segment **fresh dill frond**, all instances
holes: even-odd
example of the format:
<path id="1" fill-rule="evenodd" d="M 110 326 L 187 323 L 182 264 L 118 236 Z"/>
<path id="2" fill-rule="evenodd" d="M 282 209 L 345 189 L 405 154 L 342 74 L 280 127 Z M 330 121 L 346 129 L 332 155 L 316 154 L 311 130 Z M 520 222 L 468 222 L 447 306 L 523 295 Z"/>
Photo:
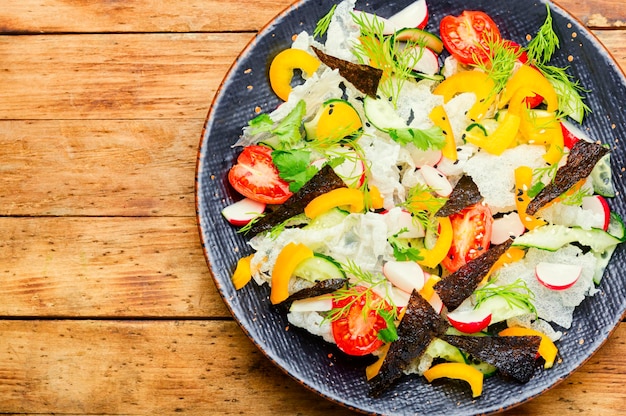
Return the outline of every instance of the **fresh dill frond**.
<path id="1" fill-rule="evenodd" d="M 400 205 L 411 213 L 415 218 L 426 220 L 419 222 L 426 227 L 430 226 L 431 221 L 430 220 L 431 215 L 437 212 L 446 202 L 447 198 L 435 196 L 434 191 L 426 185 L 417 183 L 418 184 L 408 190 L 405 202 Z"/>
<path id="2" fill-rule="evenodd" d="M 545 64 L 550 61 L 557 48 L 559 48 L 560 42 L 558 37 L 553 28 L 553 23 L 549 3 L 546 3 L 547 16 L 544 22 L 535 36 L 529 43 L 526 48 L 529 59 L 535 64 Z"/>
<path id="3" fill-rule="evenodd" d="M 495 85 L 494 94 L 503 90 L 507 82 L 514 72 L 516 62 L 520 57 L 523 52 L 521 48 L 516 48 L 512 47 L 510 42 L 494 35 L 493 32 L 489 32 L 485 38 L 487 45 L 484 51 L 488 58 L 484 63 L 476 54 L 473 58 L 476 67 L 485 72 L 493 81 Z"/>
<path id="4" fill-rule="evenodd" d="M 476 300 L 475 309 L 479 308 L 484 302 L 496 296 L 499 296 L 505 300 L 510 307 L 515 307 L 527 309 L 532 314 L 537 315 L 537 310 L 533 303 L 534 299 L 534 294 L 522 279 L 517 279 L 516 281 L 510 284 L 501 286 L 496 286 L 493 281 L 478 289 L 474 293 Z"/>
<path id="5" fill-rule="evenodd" d="M 580 80 L 574 80 L 572 76 L 567 73 L 567 67 L 565 68 L 544 64 L 537 64 L 536 66 L 551 83 L 557 94 L 559 112 L 558 117 L 570 116 L 575 120 L 580 123 L 585 115 L 591 112 L 591 110 L 584 101 L 582 94 L 588 92 L 580 84 Z"/>
<path id="6" fill-rule="evenodd" d="M 590 188 L 581 187 L 572 193 L 566 192 L 561 196 L 562 198 L 561 202 L 566 205 L 575 206 L 580 206 L 583 202 L 584 197 L 592 196 L 593 192 Z"/>
<path id="7" fill-rule="evenodd" d="M 257 223 L 261 218 L 265 216 L 265 214 L 259 214 L 259 215 L 255 217 L 246 224 L 236 231 L 239 233 L 244 234 L 248 233 L 255 223 Z"/>
<path id="8" fill-rule="evenodd" d="M 313 33 L 313 37 L 322 37 L 327 31 L 334 14 L 338 4 L 332 5 L 332 7 L 326 15 L 325 15 L 317 22 L 316 27 Z"/>

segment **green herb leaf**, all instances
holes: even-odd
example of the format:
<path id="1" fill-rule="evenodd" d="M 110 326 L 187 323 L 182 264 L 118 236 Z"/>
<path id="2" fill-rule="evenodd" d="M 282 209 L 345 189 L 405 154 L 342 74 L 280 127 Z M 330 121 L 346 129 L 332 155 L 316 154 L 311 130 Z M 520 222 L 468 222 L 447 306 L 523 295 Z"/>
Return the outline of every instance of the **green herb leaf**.
<path id="1" fill-rule="evenodd" d="M 388 133 L 393 140 L 402 145 L 406 145 L 412 143 L 419 149 L 423 150 L 434 149 L 440 149 L 444 147 L 446 139 L 441 128 L 437 127 L 432 127 L 428 129 L 402 128 L 404 129 L 390 129 Z"/>
<path id="2" fill-rule="evenodd" d="M 395 317 L 395 313 L 384 309 L 379 309 L 378 312 L 380 316 L 384 319 L 387 325 L 384 329 L 378 331 L 377 338 L 386 343 L 392 342 L 398 339 L 397 329 L 394 321 Z"/>
<path id="3" fill-rule="evenodd" d="M 281 144 L 287 147 L 300 141 L 303 137 L 301 129 L 303 120 L 306 113 L 306 104 L 304 100 L 300 100 L 291 112 L 282 120 L 278 123 L 272 131 L 273 134 L 279 137 Z"/>
<path id="4" fill-rule="evenodd" d="M 538 64 L 544 64 L 550 61 L 554 53 L 559 46 L 559 39 L 555 32 L 554 33 L 552 18 L 549 3 L 546 3 L 547 16 L 543 24 L 534 38 L 529 43 L 527 47 L 527 53 L 531 62 Z"/>
<path id="5" fill-rule="evenodd" d="M 418 261 L 423 260 L 423 256 L 420 255 L 420 250 L 417 248 L 412 246 L 405 240 L 400 239 L 399 236 L 400 235 L 408 230 L 404 227 L 399 233 L 395 234 L 387 239 L 387 240 L 393 249 L 394 257 L 397 261 Z"/>
<path id="6" fill-rule="evenodd" d="M 313 33 L 313 37 L 320 37 L 324 35 L 327 31 L 338 4 L 334 4 L 331 8 L 327 14 L 325 15 L 317 22 L 316 27 Z"/>
<path id="7" fill-rule="evenodd" d="M 533 303 L 534 297 L 533 293 L 522 279 L 517 279 L 516 281 L 508 285 L 498 286 L 495 285 L 493 280 L 481 288 L 477 289 L 474 293 L 476 297 L 476 303 L 474 307 L 476 310 L 487 300 L 495 296 L 500 296 L 506 301 L 509 306 L 527 309 L 531 313 L 536 315 L 537 311 Z"/>
<path id="8" fill-rule="evenodd" d="M 272 152 L 272 159 L 279 172 L 279 176 L 284 180 L 288 182 L 290 191 L 295 193 L 318 172 L 317 168 L 311 165 L 310 160 L 311 151 L 299 149 L 293 149 L 291 150 L 276 150 Z"/>

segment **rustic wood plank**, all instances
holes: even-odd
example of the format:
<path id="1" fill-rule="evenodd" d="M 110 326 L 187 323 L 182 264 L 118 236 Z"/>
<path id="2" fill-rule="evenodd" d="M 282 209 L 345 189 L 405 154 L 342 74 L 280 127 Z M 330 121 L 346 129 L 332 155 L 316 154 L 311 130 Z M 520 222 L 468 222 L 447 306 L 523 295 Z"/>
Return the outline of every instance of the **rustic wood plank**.
<path id="1" fill-rule="evenodd" d="M 194 217 L 102 218 L 28 218 L 2 217 L 0 221 L 0 276 L 3 296 L 0 305 L 0 316 L 79 317 L 230 317 L 229 313 L 217 292 L 204 258 Z"/>
<path id="2" fill-rule="evenodd" d="M 0 90 L 2 106 L 1 119 L 50 119 L 205 118 L 212 98 L 234 60 L 253 35 L 241 34 L 184 34 L 118 35 L 11 36 L 0 36 L 0 71 L 3 86 Z"/>
<path id="3" fill-rule="evenodd" d="M 194 179 L 197 151 L 204 119 L 156 120 L 62 120 L 0 121 L 0 156 L 3 185 L 0 189 L 0 216 L 44 215 L 127 216 L 195 216 Z"/>
<path id="4" fill-rule="evenodd" d="M 122 2 L 100 1 L 24 0 L 9 0 L 3 3 L 3 12 L 0 16 L 0 33 L 55 33 L 80 32 L 84 33 L 105 32 L 205 32 L 228 31 L 258 31 L 279 13 L 292 4 L 294 0 L 241 0 L 237 2 L 226 0 L 190 0 L 182 2 L 177 1 L 135 0 Z M 557 0 L 558 4 L 571 13 L 586 25 L 596 28 L 613 28 L 626 26 L 626 11 L 621 0 Z"/>
<path id="5" fill-rule="evenodd" d="M 278 414 L 347 415 L 352 413 L 319 397 L 302 387 L 271 364 L 243 334 L 237 325 L 231 322 L 209 321 L 0 321 L 0 398 L 0 412 L 39 414 L 170 414 L 174 413 L 235 415 L 239 414 L 272 415 Z M 606 344 L 580 371 L 544 395 L 520 407 L 509 411 L 506 415 L 545 414 L 621 414 L 626 412 L 626 403 L 623 399 L 623 386 L 626 381 L 626 324 L 622 324 Z"/>

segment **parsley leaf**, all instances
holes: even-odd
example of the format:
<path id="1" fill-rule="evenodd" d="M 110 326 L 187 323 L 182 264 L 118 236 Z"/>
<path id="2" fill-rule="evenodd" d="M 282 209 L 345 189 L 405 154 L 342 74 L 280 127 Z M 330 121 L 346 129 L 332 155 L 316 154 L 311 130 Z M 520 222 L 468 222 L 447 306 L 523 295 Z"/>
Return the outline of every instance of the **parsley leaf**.
<path id="1" fill-rule="evenodd" d="M 400 234 L 407 231 L 407 228 L 402 228 L 399 233 L 395 234 L 387 239 L 387 240 L 393 249 L 394 258 L 398 261 L 419 261 L 424 259 L 420 254 L 420 250 L 414 247 L 412 247 L 406 242 L 398 238 Z"/>
<path id="2" fill-rule="evenodd" d="M 380 340 L 386 343 L 392 342 L 398 339 L 397 329 L 394 322 L 395 315 L 393 312 L 383 309 L 379 309 L 378 312 L 380 316 L 384 319 L 387 325 L 386 328 L 379 330 L 377 336 Z"/>
<path id="3" fill-rule="evenodd" d="M 287 115 L 287 116 L 278 122 L 274 122 L 268 114 L 262 114 L 254 118 L 248 123 L 250 134 L 257 135 L 270 136 L 262 138 L 256 141 L 270 143 L 273 148 L 282 149 L 288 149 L 303 139 L 302 126 L 303 119 L 306 113 L 306 101 L 300 100 L 292 110 Z"/>
<path id="4" fill-rule="evenodd" d="M 293 149 L 291 150 L 276 150 L 272 152 L 272 159 L 279 172 L 279 176 L 284 180 L 288 182 L 290 191 L 295 193 L 309 180 L 318 172 L 317 168 L 311 165 L 310 160 L 311 151 L 299 149 Z"/>
<path id="5" fill-rule="evenodd" d="M 406 145 L 412 143 L 419 149 L 423 150 L 434 149 L 440 149 L 444 147 L 446 139 L 441 128 L 437 127 L 432 127 L 428 129 L 420 129 L 410 128 L 397 129 L 390 129 L 388 133 L 394 141 L 402 145 Z"/>

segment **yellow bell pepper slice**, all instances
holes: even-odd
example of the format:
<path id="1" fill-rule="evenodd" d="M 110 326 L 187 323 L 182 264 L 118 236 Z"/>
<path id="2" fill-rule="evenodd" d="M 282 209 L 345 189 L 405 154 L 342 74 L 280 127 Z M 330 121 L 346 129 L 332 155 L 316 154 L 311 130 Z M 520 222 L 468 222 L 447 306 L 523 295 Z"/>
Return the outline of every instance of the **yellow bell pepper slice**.
<path id="1" fill-rule="evenodd" d="M 334 143 L 348 136 L 351 136 L 359 132 L 363 126 L 361 119 L 359 115 L 352 105 L 345 101 L 341 100 L 331 100 L 324 104 L 317 122 L 315 140 L 321 143 L 327 142 Z"/>
<path id="2" fill-rule="evenodd" d="M 509 327 L 499 332 L 498 336 L 523 336 L 532 335 L 541 337 L 541 342 L 538 351 L 539 355 L 544 358 L 545 361 L 544 368 L 552 368 L 558 353 L 558 349 L 551 339 L 541 332 L 529 328 L 517 327 Z"/>
<path id="3" fill-rule="evenodd" d="M 380 353 L 376 361 L 366 367 L 366 376 L 367 380 L 371 380 L 374 377 L 379 373 L 381 368 L 388 353 L 391 343 L 388 343 L 379 348 Z"/>
<path id="4" fill-rule="evenodd" d="M 466 381 L 470 386 L 474 398 L 478 397 L 482 394 L 483 384 L 483 373 L 468 364 L 460 363 L 442 363 L 433 366 L 424 372 L 424 376 L 428 381 L 429 383 L 436 379 L 443 378 L 448 378 Z"/>
<path id="5" fill-rule="evenodd" d="M 382 209 L 384 206 L 384 199 L 381 194 L 379 188 L 373 185 L 369 185 L 369 199 L 368 204 L 369 208 L 376 210 L 377 209 Z"/>
<path id="6" fill-rule="evenodd" d="M 286 102 L 292 89 L 291 84 L 294 74 L 294 69 L 300 69 L 309 76 L 316 72 L 321 62 L 315 57 L 303 50 L 291 48 L 282 51 L 272 60 L 269 70 L 269 79 L 271 87 L 278 97 Z"/>
<path id="7" fill-rule="evenodd" d="M 433 274 L 431 274 L 428 279 L 424 284 L 422 288 L 419 292 L 419 293 L 425 300 L 430 301 L 430 300 L 433 295 L 435 291 L 433 286 L 442 279 L 438 276 Z"/>
<path id="8" fill-rule="evenodd" d="M 469 92 L 473 92 L 476 96 L 476 101 L 468 113 L 468 117 L 473 121 L 478 121 L 484 117 L 496 98 L 495 87 L 494 81 L 485 73 L 481 71 L 461 71 L 447 78 L 443 81 L 434 89 L 433 94 L 440 95 L 444 97 L 444 103 L 446 103 L 456 95 L 460 93 Z"/>
<path id="9" fill-rule="evenodd" d="M 517 210 L 521 221 L 528 230 L 530 230 L 546 224 L 546 222 L 537 217 L 526 214 L 526 210 L 531 199 L 528 195 L 528 191 L 532 185 L 532 169 L 527 166 L 520 166 L 514 170 L 515 184 L 515 201 Z"/>
<path id="10" fill-rule="evenodd" d="M 254 255 L 249 255 L 238 260 L 235 270 L 232 276 L 232 281 L 236 290 L 243 288 L 252 278 L 251 265 L 251 261 Z"/>
<path id="11" fill-rule="evenodd" d="M 434 108 L 429 115 L 429 117 L 437 127 L 441 128 L 445 137 L 445 143 L 442 149 L 442 155 L 452 161 L 456 161 L 458 157 L 457 156 L 456 144 L 453 130 L 448 116 L 443 106 L 441 105 Z"/>
<path id="12" fill-rule="evenodd" d="M 358 189 L 348 188 L 337 188 L 315 198 L 305 207 L 304 212 L 307 217 L 313 219 L 333 208 L 347 206 L 350 212 L 356 213 L 364 211 L 364 193 Z"/>
<path id="13" fill-rule="evenodd" d="M 557 110 L 558 106 L 558 97 L 552 85 L 546 77 L 539 71 L 527 65 L 522 65 L 507 82 L 499 101 L 499 107 L 501 108 L 508 104 L 515 94 L 520 88 L 524 88 L 530 90 L 531 94 L 525 94 L 524 98 L 535 94 L 542 95 L 547 106 L 547 111 L 553 112 Z"/>
<path id="14" fill-rule="evenodd" d="M 439 235 L 434 247 L 430 250 L 426 249 L 420 250 L 420 255 L 424 258 L 418 261 L 418 264 L 432 268 L 436 267 L 445 257 L 449 251 L 452 244 L 453 236 L 453 230 L 451 222 L 448 217 L 440 217 L 438 222 L 439 228 Z"/>
<path id="15" fill-rule="evenodd" d="M 298 265 L 303 261 L 314 256 L 314 252 L 302 243 L 288 243 L 281 251 L 278 256 L 272 271 L 271 284 L 270 300 L 272 304 L 277 304 L 287 299 L 289 296 L 288 288 L 290 279 Z"/>
<path id="16" fill-rule="evenodd" d="M 486 136 L 484 134 L 480 129 L 475 128 L 467 132 L 465 136 L 466 141 L 482 148 L 489 153 L 496 155 L 500 155 L 514 143 L 516 138 L 517 133 L 520 126 L 520 117 L 514 114 L 507 112 L 503 119 L 494 132 Z"/>

